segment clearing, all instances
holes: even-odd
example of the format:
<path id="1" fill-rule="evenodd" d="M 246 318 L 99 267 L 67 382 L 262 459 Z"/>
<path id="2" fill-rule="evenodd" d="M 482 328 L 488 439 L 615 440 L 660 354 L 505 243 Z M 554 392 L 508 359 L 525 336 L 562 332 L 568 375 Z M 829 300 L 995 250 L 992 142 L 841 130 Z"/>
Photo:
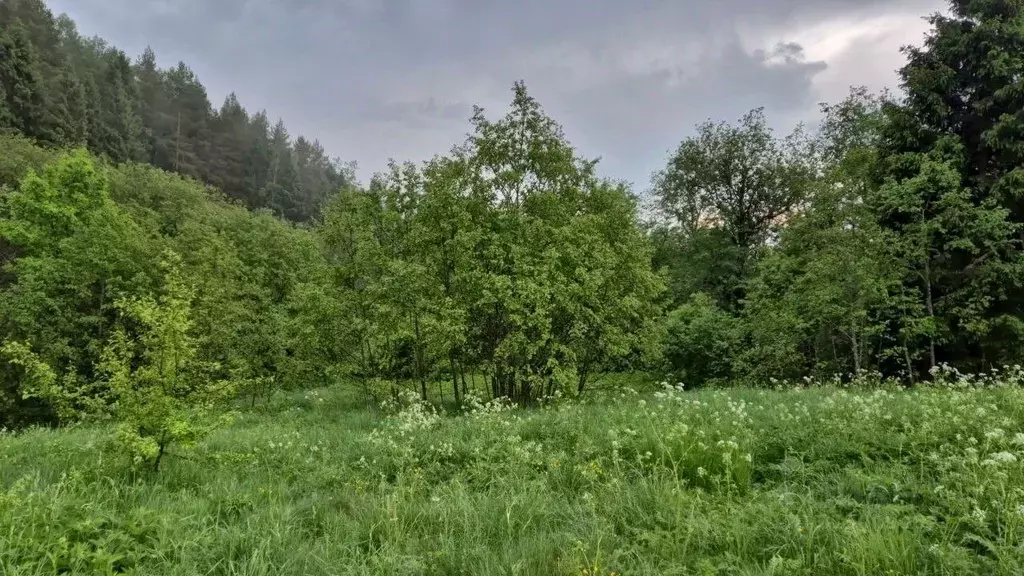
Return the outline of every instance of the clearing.
<path id="1" fill-rule="evenodd" d="M 126 573 L 152 575 L 521 574 L 539 575 L 738 574 L 749 575 L 1024 574 L 1024 388 L 1010 387 L 989 389 L 847 390 L 838 389 L 618 392 L 596 399 L 529 410 L 484 405 L 463 416 L 440 416 L 414 402 L 391 416 L 355 406 L 349 388 L 278 396 L 270 405 L 243 414 L 194 449 L 170 456 L 161 472 L 133 474 L 128 463 L 104 451 L 108 429 L 36 430 L 0 437 L 0 571 L 4 576 Z"/>

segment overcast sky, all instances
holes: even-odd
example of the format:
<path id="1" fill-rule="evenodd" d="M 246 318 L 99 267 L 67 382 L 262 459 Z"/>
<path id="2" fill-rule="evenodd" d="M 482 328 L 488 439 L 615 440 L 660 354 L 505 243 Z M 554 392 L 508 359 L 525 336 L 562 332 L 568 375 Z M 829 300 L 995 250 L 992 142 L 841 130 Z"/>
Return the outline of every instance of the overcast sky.
<path id="1" fill-rule="evenodd" d="M 940 0 L 48 0 L 54 13 L 68 12 L 84 35 L 99 35 L 134 56 L 152 45 L 162 67 L 185 61 L 200 77 L 216 106 L 233 90 L 249 110 L 265 108 L 272 117 L 282 117 L 292 134 L 319 138 L 332 155 L 358 162 L 363 182 L 390 158 L 422 161 L 464 139 L 473 103 L 483 106 L 492 117 L 504 113 L 513 81 L 522 78 L 549 114 L 562 123 L 570 140 L 587 156 L 602 158 L 600 173 L 634 182 L 639 191 L 647 187 L 651 172 L 663 166 L 669 152 L 704 119 L 735 120 L 752 107 L 766 106 L 771 123 L 780 129 L 815 119 L 818 102 L 842 99 L 851 84 L 876 88 L 895 85 L 901 45 L 920 42 L 927 28 L 922 16 L 945 7 Z"/>

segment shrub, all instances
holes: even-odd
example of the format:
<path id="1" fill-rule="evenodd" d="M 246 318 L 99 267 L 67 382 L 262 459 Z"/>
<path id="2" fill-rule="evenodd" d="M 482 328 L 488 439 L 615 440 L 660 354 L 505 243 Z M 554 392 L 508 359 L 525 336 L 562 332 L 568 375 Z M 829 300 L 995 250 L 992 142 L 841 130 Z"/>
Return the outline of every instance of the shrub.
<path id="1" fill-rule="evenodd" d="M 727 312 L 719 308 L 708 294 L 698 293 L 685 304 L 671 312 L 667 317 L 662 342 L 662 350 L 666 369 L 673 377 L 685 382 L 688 387 L 721 383 L 731 376 L 739 339 L 737 320 Z"/>

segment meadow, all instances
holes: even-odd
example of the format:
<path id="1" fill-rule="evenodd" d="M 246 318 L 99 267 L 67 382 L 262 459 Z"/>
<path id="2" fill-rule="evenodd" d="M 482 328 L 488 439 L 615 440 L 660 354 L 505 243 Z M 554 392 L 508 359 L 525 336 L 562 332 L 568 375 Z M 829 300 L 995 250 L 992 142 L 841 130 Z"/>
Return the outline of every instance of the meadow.
<path id="1" fill-rule="evenodd" d="M 171 453 L 159 473 L 138 470 L 106 447 L 110 432 L 101 426 L 54 430 L 36 429 L 0 437 L 0 575 L 15 576 L 63 574 L 228 575 L 442 574 L 535 575 L 741 575 L 1022 574 L 1024 565 L 1024 389 L 1017 385 L 848 388 L 815 386 L 781 390 L 744 389 L 688 391 L 668 386 L 653 391 L 639 384 L 579 400 L 555 400 L 530 410 L 472 398 L 461 413 L 444 414 L 411 398 L 370 408 L 345 386 L 275 396 L 272 402 L 243 413 L 191 450 Z"/>

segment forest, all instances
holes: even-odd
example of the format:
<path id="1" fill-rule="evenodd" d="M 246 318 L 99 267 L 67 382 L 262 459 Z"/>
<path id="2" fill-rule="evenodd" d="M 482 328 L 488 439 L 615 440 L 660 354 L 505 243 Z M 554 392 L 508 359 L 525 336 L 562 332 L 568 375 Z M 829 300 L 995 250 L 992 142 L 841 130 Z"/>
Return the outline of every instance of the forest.
<path id="1" fill-rule="evenodd" d="M 764 109 L 680 129 L 681 141 L 645 189 L 634 189 L 579 152 L 522 81 L 514 82 L 507 110 L 467 109 L 468 137 L 434 158 L 396 161 L 364 185 L 313 137 L 292 137 L 281 120 L 246 110 L 232 93 L 217 110 L 187 63 L 161 69 L 152 50 L 133 58 L 35 0 L 0 0 L 0 513 L 0 574 L 176 573 L 256 574 L 365 573 L 410 574 L 1015 574 L 1024 568 L 1024 492 L 1017 455 L 1024 457 L 1024 208 L 1024 4 L 1018 0 L 952 0 L 919 46 L 906 47 L 898 91 L 877 93 L 855 86 L 843 101 L 822 104 L 818 122 L 778 134 Z M 203 486 L 209 492 L 193 515 L 176 511 L 175 502 Z M 296 531 L 259 541 L 245 531 L 246 521 L 266 532 L 286 524 Z M 689 509 L 688 519 L 661 516 L 668 501 Z M 85 500 L 106 511 L 99 517 L 77 516 Z M 56 544 L 50 517 L 68 529 Z M 197 540 L 166 545 L 183 533 Z"/>

